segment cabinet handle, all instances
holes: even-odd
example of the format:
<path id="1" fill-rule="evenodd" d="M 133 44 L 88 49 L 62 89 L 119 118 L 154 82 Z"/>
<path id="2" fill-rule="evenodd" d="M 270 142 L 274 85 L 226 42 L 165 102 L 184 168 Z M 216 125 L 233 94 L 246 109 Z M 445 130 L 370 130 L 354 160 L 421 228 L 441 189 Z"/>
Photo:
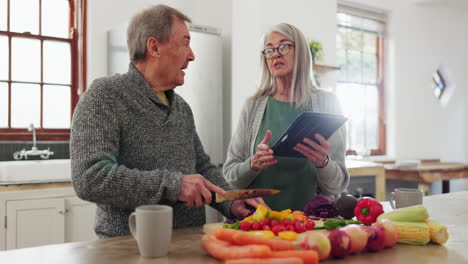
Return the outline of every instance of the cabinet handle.
<path id="1" fill-rule="evenodd" d="M 61 210 L 60 209 L 59 214 L 65 214 L 69 212 L 69 210 L 67 209 L 63 210 L 65 211 Z"/>

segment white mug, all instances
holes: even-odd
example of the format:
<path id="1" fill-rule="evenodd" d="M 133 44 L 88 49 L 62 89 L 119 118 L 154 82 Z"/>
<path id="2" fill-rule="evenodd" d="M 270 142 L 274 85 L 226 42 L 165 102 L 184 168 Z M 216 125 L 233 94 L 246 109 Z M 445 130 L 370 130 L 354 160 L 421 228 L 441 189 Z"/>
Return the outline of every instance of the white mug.
<path id="1" fill-rule="evenodd" d="M 136 210 L 129 217 L 129 228 L 138 245 L 140 255 L 147 258 L 152 258 L 166 256 L 168 253 L 172 235 L 173 210 L 172 207 L 164 205 L 144 205 L 136 208 Z"/>
<path id="2" fill-rule="evenodd" d="M 389 202 L 393 209 L 396 209 L 410 206 L 419 205 L 423 203 L 423 193 L 422 191 L 418 189 L 406 188 L 398 188 L 393 192 L 392 191 L 391 196 Z"/>

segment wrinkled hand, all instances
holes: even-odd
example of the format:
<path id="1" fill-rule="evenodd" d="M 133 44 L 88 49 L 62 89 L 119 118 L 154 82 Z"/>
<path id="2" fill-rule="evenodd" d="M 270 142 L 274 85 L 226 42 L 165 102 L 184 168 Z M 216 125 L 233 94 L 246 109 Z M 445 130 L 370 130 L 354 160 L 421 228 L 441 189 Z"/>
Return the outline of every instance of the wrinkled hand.
<path id="1" fill-rule="evenodd" d="M 231 213 L 237 218 L 243 217 L 244 216 L 251 212 L 250 211 L 247 206 L 248 205 L 252 207 L 256 208 L 261 204 L 267 208 L 270 209 L 263 199 L 263 198 L 258 197 L 260 198 L 255 198 L 240 200 L 234 200 L 231 206 Z"/>
<path id="2" fill-rule="evenodd" d="M 274 158 L 273 154 L 273 150 L 268 147 L 268 144 L 272 136 L 272 133 L 269 129 L 266 133 L 264 138 L 261 142 L 257 147 L 256 153 L 251 157 L 250 164 L 251 169 L 257 172 L 265 169 L 272 165 L 276 164 L 278 162 Z"/>
<path id="3" fill-rule="evenodd" d="M 326 139 L 319 134 L 315 134 L 315 138 L 321 143 L 319 145 L 314 141 L 308 138 L 304 138 L 302 142 L 305 144 L 299 143 L 293 149 L 297 151 L 302 154 L 317 167 L 323 167 L 327 165 L 328 159 L 328 154 L 330 146 Z"/>
<path id="4" fill-rule="evenodd" d="M 211 204 L 212 196 L 211 192 L 214 192 L 224 196 L 225 192 L 222 188 L 215 185 L 199 174 L 193 174 L 191 175 L 183 175 L 181 179 L 181 184 L 179 193 L 178 200 L 185 202 L 187 207 L 199 207 L 205 204 Z"/>

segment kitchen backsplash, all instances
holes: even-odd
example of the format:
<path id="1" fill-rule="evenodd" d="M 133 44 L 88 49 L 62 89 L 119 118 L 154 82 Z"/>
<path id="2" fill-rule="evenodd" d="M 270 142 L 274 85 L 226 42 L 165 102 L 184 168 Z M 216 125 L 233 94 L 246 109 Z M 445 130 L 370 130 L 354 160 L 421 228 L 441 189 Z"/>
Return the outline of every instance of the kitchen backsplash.
<path id="1" fill-rule="evenodd" d="M 42 150 L 50 148 L 50 151 L 54 152 L 54 155 L 50 156 L 50 159 L 70 159 L 69 148 L 69 142 L 65 141 L 60 142 L 46 141 L 40 141 L 42 142 L 37 142 L 37 146 L 38 150 Z M 33 145 L 33 141 L 27 142 L 19 142 L 13 141 L 15 142 L 0 142 L 0 161 L 6 161 L 13 160 L 13 152 L 19 151 L 23 149 L 30 150 Z M 39 160 L 42 159 L 38 156 L 29 156 L 27 160 Z"/>

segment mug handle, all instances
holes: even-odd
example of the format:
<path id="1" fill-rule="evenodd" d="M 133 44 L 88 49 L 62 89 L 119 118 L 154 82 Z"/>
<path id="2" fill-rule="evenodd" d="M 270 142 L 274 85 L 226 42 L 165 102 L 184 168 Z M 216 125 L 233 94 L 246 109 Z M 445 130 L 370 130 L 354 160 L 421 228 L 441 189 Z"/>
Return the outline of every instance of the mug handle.
<path id="1" fill-rule="evenodd" d="M 395 192 L 391 192 L 390 198 L 389 201 L 392 208 L 395 209 L 394 198 L 395 200 Z"/>
<path id="2" fill-rule="evenodd" d="M 129 228 L 133 237 L 136 238 L 136 212 L 133 212 L 129 217 Z"/>

